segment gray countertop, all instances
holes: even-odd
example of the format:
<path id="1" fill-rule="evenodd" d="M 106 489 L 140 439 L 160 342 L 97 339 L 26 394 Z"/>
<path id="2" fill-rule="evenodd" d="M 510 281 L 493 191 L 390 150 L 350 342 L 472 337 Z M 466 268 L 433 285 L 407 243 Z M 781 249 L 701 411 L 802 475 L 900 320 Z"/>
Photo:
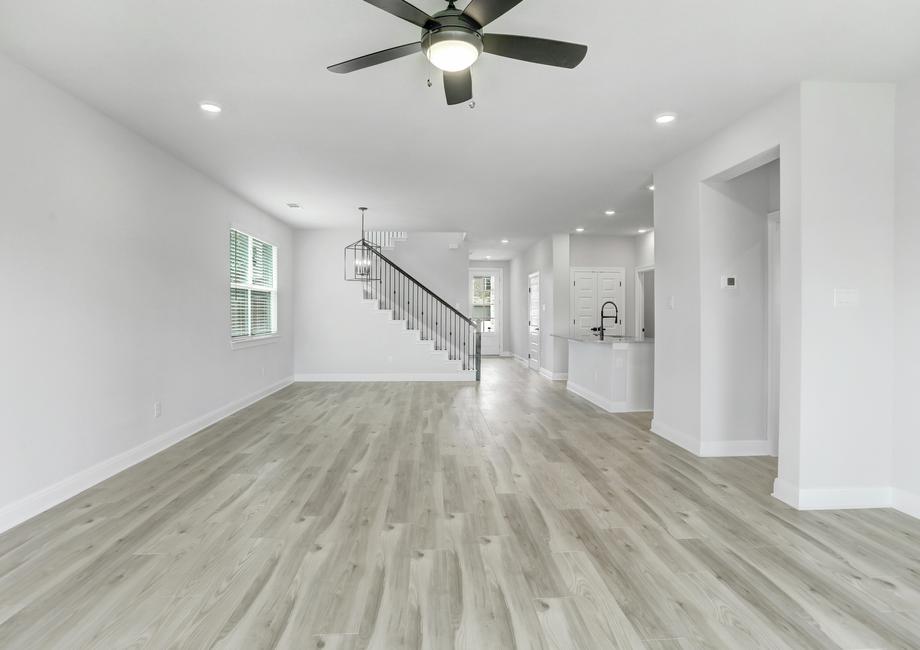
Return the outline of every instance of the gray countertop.
<path id="1" fill-rule="evenodd" d="M 649 338 L 641 339 L 635 337 L 617 336 L 605 335 L 605 339 L 602 341 L 597 337 L 593 336 L 587 337 L 556 334 L 551 334 L 552 337 L 579 343 L 598 345 L 605 345 L 629 343 L 644 344 L 653 344 L 654 340 Z"/>

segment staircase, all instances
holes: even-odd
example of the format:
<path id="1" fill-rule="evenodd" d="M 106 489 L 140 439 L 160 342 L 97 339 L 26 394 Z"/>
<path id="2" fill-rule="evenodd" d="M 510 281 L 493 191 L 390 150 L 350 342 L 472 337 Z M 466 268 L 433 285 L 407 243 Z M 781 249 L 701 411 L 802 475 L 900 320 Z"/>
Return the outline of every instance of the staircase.
<path id="1" fill-rule="evenodd" d="M 408 233 L 403 231 L 367 231 L 364 236 L 368 243 L 376 247 L 381 250 L 393 250 L 398 242 L 406 241 L 408 237 Z"/>
<path id="2" fill-rule="evenodd" d="M 392 244 L 400 240 L 396 235 L 406 233 L 390 233 L 389 237 L 379 236 L 383 233 L 366 233 L 364 238 L 345 248 L 345 280 L 361 283 L 364 301 L 389 324 L 382 327 L 394 327 L 409 333 L 422 350 L 435 356 L 437 365 L 443 362 L 446 370 L 456 374 L 455 380 L 480 380 L 481 366 L 480 334 L 476 323 L 443 300 L 381 253 L 384 244 Z M 373 240 L 367 239 L 370 234 L 375 236 Z"/>

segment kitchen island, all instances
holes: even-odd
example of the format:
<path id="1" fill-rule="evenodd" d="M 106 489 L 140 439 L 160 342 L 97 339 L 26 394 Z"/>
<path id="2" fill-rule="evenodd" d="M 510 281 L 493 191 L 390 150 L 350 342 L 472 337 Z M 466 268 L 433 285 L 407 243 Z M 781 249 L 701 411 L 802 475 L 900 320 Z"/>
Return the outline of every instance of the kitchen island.
<path id="1" fill-rule="evenodd" d="M 603 409 L 611 413 L 645 411 L 651 411 L 653 404 L 654 367 L 654 342 L 650 339 L 608 336 L 602 341 L 597 337 L 583 337 L 552 335 L 568 341 L 568 372 L 567 389 Z"/>

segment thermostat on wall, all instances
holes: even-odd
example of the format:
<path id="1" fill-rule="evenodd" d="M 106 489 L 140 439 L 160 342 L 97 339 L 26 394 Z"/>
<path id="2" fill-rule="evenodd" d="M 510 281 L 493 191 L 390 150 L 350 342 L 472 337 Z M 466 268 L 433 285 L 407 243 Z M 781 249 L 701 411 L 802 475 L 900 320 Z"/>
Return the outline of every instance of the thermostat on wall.
<path id="1" fill-rule="evenodd" d="M 723 288 L 735 288 L 737 285 L 735 276 L 723 276 L 721 286 Z"/>
<path id="2" fill-rule="evenodd" d="M 834 290 L 834 306 L 838 308 L 843 307 L 858 307 L 860 300 L 858 289 L 838 288 Z"/>

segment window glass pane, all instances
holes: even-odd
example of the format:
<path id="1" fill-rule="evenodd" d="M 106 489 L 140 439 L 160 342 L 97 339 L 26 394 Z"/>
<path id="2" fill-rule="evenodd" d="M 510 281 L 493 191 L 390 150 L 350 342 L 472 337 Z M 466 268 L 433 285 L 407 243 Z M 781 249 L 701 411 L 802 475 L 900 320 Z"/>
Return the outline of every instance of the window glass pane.
<path id="1" fill-rule="evenodd" d="M 231 337 L 249 336 L 248 314 L 249 310 L 249 291 L 244 289 L 239 289 L 231 288 Z"/>
<path id="2" fill-rule="evenodd" d="M 252 290 L 250 295 L 251 311 L 251 334 L 254 336 L 264 335 L 272 333 L 272 293 L 270 292 Z"/>
<path id="3" fill-rule="evenodd" d="M 247 235 L 231 229 L 230 234 L 230 279 L 231 283 L 242 284 L 248 283 L 248 271 L 250 260 L 250 251 L 249 238 Z"/>
<path id="4" fill-rule="evenodd" d="M 252 285 L 261 286 L 268 288 L 274 288 L 274 247 L 270 244 L 253 239 L 252 251 L 253 255 L 252 266 Z"/>
<path id="5" fill-rule="evenodd" d="M 492 291 L 493 276 L 474 276 L 473 281 L 473 318 L 480 322 L 480 332 L 487 333 L 495 331 L 495 303 Z"/>

